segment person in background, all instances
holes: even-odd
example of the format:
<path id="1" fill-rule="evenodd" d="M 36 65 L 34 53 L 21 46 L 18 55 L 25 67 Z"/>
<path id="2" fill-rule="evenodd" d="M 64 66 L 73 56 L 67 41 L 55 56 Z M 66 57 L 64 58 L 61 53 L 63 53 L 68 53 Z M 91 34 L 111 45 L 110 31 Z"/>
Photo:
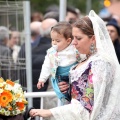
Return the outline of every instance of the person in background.
<path id="1" fill-rule="evenodd" d="M 80 62 L 76 65 L 72 67 L 70 71 L 71 85 L 71 93 L 72 97 L 71 104 L 65 105 L 50 109 L 35 109 L 31 110 L 30 115 L 33 117 L 39 115 L 37 116 L 44 117 L 52 117 L 56 119 L 54 120 L 119 120 L 120 118 L 120 98 L 119 94 L 120 90 L 120 68 L 118 60 L 114 50 L 114 47 L 110 38 L 110 37 L 103 20 L 92 10 L 91 10 L 88 16 L 86 16 L 80 19 L 73 24 L 72 33 L 73 37 L 73 41 L 72 42 L 75 46 L 79 53 L 87 55 L 85 60 Z"/>
<path id="2" fill-rule="evenodd" d="M 57 24 L 57 20 L 53 18 L 49 18 L 45 19 L 42 23 L 40 30 L 41 37 L 45 38 L 43 37 L 47 38 L 50 38 L 50 34 L 51 28 L 52 27 Z M 49 42 L 51 42 L 50 40 Z"/>
<path id="3" fill-rule="evenodd" d="M 43 20 L 43 14 L 40 12 L 33 12 L 31 16 L 31 22 L 37 21 L 42 22 Z"/>
<path id="4" fill-rule="evenodd" d="M 48 18 L 52 18 L 58 21 L 56 22 L 59 22 L 59 6 L 55 4 L 51 4 L 53 5 L 50 5 L 46 8 L 45 13 L 43 18 L 44 20 Z"/>
<path id="5" fill-rule="evenodd" d="M 7 48 L 7 43 L 9 39 L 9 32 L 8 28 L 4 26 L 0 26 L 0 77 L 4 78 L 5 79 L 12 79 L 11 68 L 12 70 L 13 61 L 10 49 L 9 48 L 8 46 Z"/>
<path id="6" fill-rule="evenodd" d="M 19 44 L 20 40 L 20 35 L 19 31 L 18 31 L 14 29 L 15 30 L 10 30 L 9 35 L 9 39 L 7 43 L 7 46 L 10 48 L 11 52 L 14 62 L 15 64 L 17 62 L 18 52 L 19 54 L 20 48 Z"/>
<path id="7" fill-rule="evenodd" d="M 41 35 L 40 34 L 41 22 L 37 21 L 35 21 L 30 24 L 31 34 L 31 41 L 32 47 L 38 46 L 36 45 L 39 43 Z"/>
<path id="8" fill-rule="evenodd" d="M 71 24 L 73 24 L 76 20 L 80 18 L 80 13 L 79 9 L 76 8 L 72 6 L 67 6 L 66 15 L 66 16 L 65 20 Z"/>
<path id="9" fill-rule="evenodd" d="M 58 21 L 56 22 L 59 22 L 59 12 L 55 11 L 49 11 L 51 12 L 47 12 L 44 16 L 44 20 L 48 18 L 52 18 Z"/>
<path id="10" fill-rule="evenodd" d="M 116 20 L 114 18 L 109 21 L 108 22 L 106 25 L 107 27 L 107 29 L 109 33 L 114 46 L 115 50 L 119 63 L 120 63 L 120 28 Z"/>
<path id="11" fill-rule="evenodd" d="M 50 18 L 43 20 L 43 22 L 41 24 L 40 33 L 41 37 L 39 42 L 36 47 L 32 48 L 32 73 L 33 79 L 32 77 L 33 81 L 33 91 L 36 92 L 47 91 L 51 90 L 51 86 L 49 82 L 49 80 L 46 80 L 48 81 L 44 84 L 44 88 L 43 86 L 40 90 L 38 90 L 36 84 L 37 86 L 38 79 L 42 68 L 42 64 L 43 64 L 46 53 L 47 50 L 51 47 L 51 43 L 50 34 L 51 27 L 57 24 L 57 21 L 56 20 L 52 18 Z M 50 104 L 49 101 L 51 99 L 47 99 L 46 97 L 46 101 L 44 98 L 45 105 L 44 103 L 44 107 L 46 107 L 46 108 L 52 105 L 53 104 L 55 104 L 54 107 L 56 104 L 56 102 L 54 101 L 57 101 L 51 98 L 52 100 L 52 101 Z M 35 98 L 36 101 L 34 101 L 34 106 L 32 107 L 39 108 L 40 108 L 40 98 Z"/>
<path id="12" fill-rule="evenodd" d="M 39 90 L 37 89 L 36 85 L 38 81 L 40 71 L 41 71 L 42 66 L 47 49 L 51 47 L 51 40 L 49 36 L 52 25 L 53 26 L 58 23 L 57 22 L 55 19 L 46 19 L 41 22 L 41 26 L 37 21 L 31 23 L 31 41 L 30 39 L 31 43 L 32 51 L 31 50 L 32 58 L 32 86 L 33 92 L 39 92 L 46 91 L 48 87 L 49 83 L 49 81 L 46 82 L 44 86 L 44 87 Z M 22 48 L 21 46 L 21 49 L 19 53 L 19 61 L 20 63 L 24 63 L 26 62 L 21 59 L 24 58 L 24 60 L 26 56 L 25 53 L 25 45 L 24 43 Z M 21 70 L 21 71 L 20 75 L 18 79 L 20 79 L 20 83 L 21 83 L 23 87 L 27 87 L 23 80 L 25 79 L 26 81 L 26 72 L 25 70 Z M 40 98 L 34 98 L 33 101 L 33 107 L 38 108 L 40 108 Z M 37 38 L 36 36 L 37 34 Z M 35 39 L 36 38 L 38 39 Z M 35 40 L 32 40 L 33 39 Z"/>
<path id="13" fill-rule="evenodd" d="M 40 42 L 41 38 L 40 33 L 41 22 L 37 21 L 35 21 L 30 24 L 31 36 L 30 43 L 31 41 L 31 48 L 33 52 L 33 49 L 37 47 Z M 27 83 L 26 78 L 27 77 L 26 72 L 25 66 L 22 66 L 22 68 L 18 74 L 19 75 L 18 78 L 15 78 L 20 80 L 20 83 L 26 92 Z M 25 43 L 23 43 L 19 52 L 18 59 L 18 61 L 17 61 L 20 65 L 21 68 L 21 65 L 25 65 L 26 63 L 26 58 L 25 47 Z M 34 78 L 37 74 L 37 73 L 33 72 L 37 70 L 34 68 L 33 67 L 36 63 L 37 65 L 37 60 L 35 63 L 33 59 L 35 59 L 35 57 L 38 57 L 34 54 L 36 53 L 32 54 L 32 82 L 33 91 L 35 91 L 34 82 L 33 82 L 35 78 Z M 36 102 L 33 98 L 33 107 L 40 107 L 40 99 L 37 101 Z M 46 88 L 48 84 L 44 85 L 46 86 L 40 91 L 45 91 Z M 34 66 L 36 67 L 38 66 Z"/>

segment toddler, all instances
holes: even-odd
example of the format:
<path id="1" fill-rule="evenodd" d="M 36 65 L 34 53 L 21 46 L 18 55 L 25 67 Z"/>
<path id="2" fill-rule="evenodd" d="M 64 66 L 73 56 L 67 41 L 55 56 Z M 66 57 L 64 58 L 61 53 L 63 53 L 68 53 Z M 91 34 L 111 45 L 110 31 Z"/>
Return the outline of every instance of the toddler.
<path id="1" fill-rule="evenodd" d="M 43 62 L 41 73 L 37 84 L 37 88 L 39 89 L 44 86 L 44 84 L 49 77 L 51 76 L 51 80 L 53 88 L 56 93 L 58 97 L 61 101 L 63 105 L 69 103 L 71 99 L 70 90 L 70 89 L 65 93 L 64 94 L 59 90 L 58 83 L 62 81 L 64 81 L 70 83 L 69 78 L 69 71 L 72 66 L 78 63 L 76 62 L 80 60 L 80 56 L 78 52 L 72 44 L 72 26 L 67 22 L 59 22 L 58 24 L 51 28 L 51 32 L 52 46 L 49 50 L 48 48 L 47 54 L 45 58 L 44 63 Z"/>

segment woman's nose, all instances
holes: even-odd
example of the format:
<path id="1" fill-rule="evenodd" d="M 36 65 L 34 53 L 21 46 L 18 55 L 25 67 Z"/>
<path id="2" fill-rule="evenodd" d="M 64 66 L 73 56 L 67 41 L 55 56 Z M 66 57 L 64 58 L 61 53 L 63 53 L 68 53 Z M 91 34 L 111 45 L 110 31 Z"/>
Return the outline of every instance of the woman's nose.
<path id="1" fill-rule="evenodd" d="M 75 38 L 73 38 L 72 43 L 74 46 L 76 43 Z"/>

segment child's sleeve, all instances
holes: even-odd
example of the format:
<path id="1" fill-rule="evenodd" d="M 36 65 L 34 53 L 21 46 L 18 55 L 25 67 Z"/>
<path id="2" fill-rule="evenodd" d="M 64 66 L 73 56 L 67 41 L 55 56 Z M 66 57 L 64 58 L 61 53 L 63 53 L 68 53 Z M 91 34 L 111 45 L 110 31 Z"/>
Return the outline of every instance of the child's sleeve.
<path id="1" fill-rule="evenodd" d="M 48 53 L 45 57 L 44 63 L 43 63 L 41 71 L 40 76 L 38 80 L 39 81 L 41 81 L 46 82 L 50 75 L 50 60 L 48 56 Z"/>

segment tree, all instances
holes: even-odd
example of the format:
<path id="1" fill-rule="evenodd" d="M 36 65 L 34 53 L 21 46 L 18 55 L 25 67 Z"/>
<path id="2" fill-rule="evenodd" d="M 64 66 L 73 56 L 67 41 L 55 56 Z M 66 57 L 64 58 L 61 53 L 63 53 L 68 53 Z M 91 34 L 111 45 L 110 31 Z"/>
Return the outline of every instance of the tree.
<path id="1" fill-rule="evenodd" d="M 31 11 L 39 11 L 43 13 L 44 15 L 46 8 L 50 5 L 55 4 L 59 6 L 59 0 L 32 0 L 30 1 L 31 3 Z M 81 12 L 81 13 L 86 14 L 86 0 L 67 0 L 67 4 L 70 5 L 71 5 L 78 8 Z M 101 0 L 91 0 L 92 2 L 92 9 L 96 11 L 98 13 L 101 8 L 100 3 Z"/>

